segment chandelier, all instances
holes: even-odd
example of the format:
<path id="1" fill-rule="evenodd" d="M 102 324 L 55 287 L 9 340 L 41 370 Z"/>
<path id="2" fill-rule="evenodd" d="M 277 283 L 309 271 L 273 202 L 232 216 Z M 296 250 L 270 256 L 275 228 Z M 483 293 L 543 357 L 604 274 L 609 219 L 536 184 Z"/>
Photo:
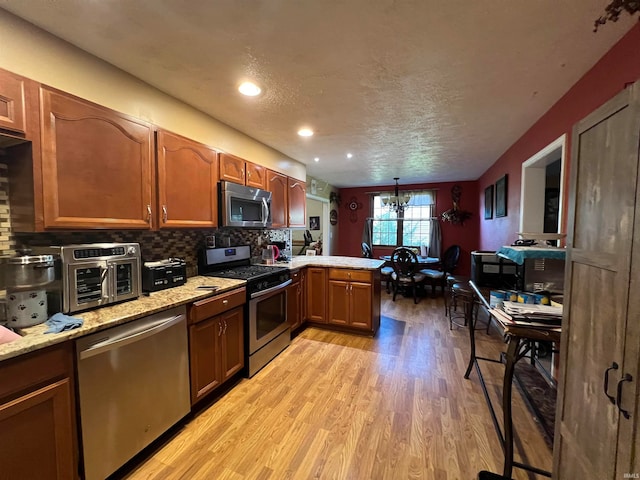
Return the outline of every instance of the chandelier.
<path id="1" fill-rule="evenodd" d="M 408 205 L 412 197 L 410 192 L 400 193 L 398 183 L 399 177 L 394 177 L 395 183 L 395 187 L 393 196 L 390 192 L 381 195 L 381 199 L 384 206 L 395 212 L 402 212 Z"/>

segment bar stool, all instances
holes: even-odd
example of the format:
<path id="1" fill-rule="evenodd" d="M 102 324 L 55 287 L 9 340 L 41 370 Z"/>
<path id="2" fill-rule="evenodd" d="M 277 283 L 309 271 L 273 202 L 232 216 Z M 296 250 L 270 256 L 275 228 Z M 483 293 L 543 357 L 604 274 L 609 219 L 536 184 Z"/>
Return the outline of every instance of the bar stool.
<path id="1" fill-rule="evenodd" d="M 467 319 L 471 318 L 474 326 L 476 325 L 480 303 L 475 299 L 474 294 L 467 281 L 462 283 L 454 283 L 451 287 L 451 307 L 455 308 L 453 310 L 449 309 L 449 316 L 450 330 L 452 330 L 454 325 L 461 327 L 467 326 Z M 459 301 L 463 307 L 462 313 L 457 313 L 457 305 Z M 486 328 L 486 332 L 489 333 L 489 329 L 490 321 L 489 321 Z M 461 318 L 463 323 L 458 323 Z"/>
<path id="2" fill-rule="evenodd" d="M 459 275 L 448 274 L 446 278 L 445 289 L 443 294 L 445 309 L 445 316 L 450 316 L 450 307 L 456 308 L 456 306 L 453 302 L 454 300 L 452 296 L 452 286 L 457 283 L 467 283 L 471 278 Z"/>
<path id="3" fill-rule="evenodd" d="M 501 475 L 486 471 L 480 471 L 477 477 L 477 480 L 510 480 L 505 477 Z"/>

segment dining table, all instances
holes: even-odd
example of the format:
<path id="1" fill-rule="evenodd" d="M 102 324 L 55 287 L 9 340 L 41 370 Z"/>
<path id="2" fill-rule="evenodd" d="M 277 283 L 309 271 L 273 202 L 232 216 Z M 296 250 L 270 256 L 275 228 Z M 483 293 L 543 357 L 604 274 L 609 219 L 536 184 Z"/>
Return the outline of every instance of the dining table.
<path id="1" fill-rule="evenodd" d="M 423 265 L 427 265 L 434 266 L 440 263 L 440 259 L 436 257 L 432 257 L 424 256 L 417 255 L 418 263 L 418 264 Z M 390 263 L 391 261 L 391 255 L 381 255 L 383 256 L 379 256 L 379 259 Z"/>

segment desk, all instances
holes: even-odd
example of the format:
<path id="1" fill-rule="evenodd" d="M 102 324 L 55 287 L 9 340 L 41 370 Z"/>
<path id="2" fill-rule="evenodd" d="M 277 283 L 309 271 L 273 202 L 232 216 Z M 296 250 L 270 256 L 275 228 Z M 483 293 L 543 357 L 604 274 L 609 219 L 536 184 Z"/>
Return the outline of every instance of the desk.
<path id="1" fill-rule="evenodd" d="M 505 458 L 503 473 L 503 477 L 510 478 L 513 467 L 524 469 L 540 475 L 551 477 L 551 473 L 536 467 L 513 461 L 514 448 L 512 414 L 512 386 L 515 364 L 530 352 L 535 341 L 544 341 L 559 342 L 561 334 L 559 327 L 552 327 L 534 328 L 526 326 L 512 324 L 496 310 L 490 306 L 487 300 L 489 296 L 489 289 L 478 288 L 471 280 L 469 284 L 473 292 L 473 297 L 465 302 L 465 312 L 470 338 L 470 355 L 469 362 L 464 378 L 468 379 L 474 366 L 477 372 L 486 401 L 490 411 L 495 428 L 502 446 Z M 475 323 L 473 313 L 473 301 L 479 301 L 482 305 L 503 330 L 507 341 L 507 349 L 501 360 L 486 358 L 477 356 L 475 350 Z M 504 432 L 502 432 L 485 384 L 478 360 L 505 364 L 503 387 L 502 403 Z"/>

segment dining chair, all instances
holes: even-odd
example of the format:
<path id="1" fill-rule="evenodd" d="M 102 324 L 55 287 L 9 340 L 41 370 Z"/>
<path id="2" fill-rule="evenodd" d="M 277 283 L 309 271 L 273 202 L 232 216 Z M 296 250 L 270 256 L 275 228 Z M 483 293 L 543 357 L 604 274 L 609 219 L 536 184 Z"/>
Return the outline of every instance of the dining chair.
<path id="1" fill-rule="evenodd" d="M 452 245 L 447 248 L 442 257 L 440 270 L 430 269 L 426 269 L 420 270 L 420 273 L 424 275 L 425 281 L 430 283 L 432 292 L 432 296 L 435 296 L 436 285 L 440 285 L 444 296 L 445 292 L 447 275 L 453 273 L 457 267 L 460 255 L 461 249 L 459 245 Z"/>
<path id="2" fill-rule="evenodd" d="M 393 269 L 391 276 L 393 283 L 393 301 L 395 301 L 399 288 L 405 289 L 410 288 L 413 290 L 414 303 L 418 303 L 416 287 L 424 281 L 425 277 L 422 273 L 418 272 L 418 261 L 416 253 L 407 247 L 398 247 L 393 252 L 391 256 L 391 261 Z"/>

